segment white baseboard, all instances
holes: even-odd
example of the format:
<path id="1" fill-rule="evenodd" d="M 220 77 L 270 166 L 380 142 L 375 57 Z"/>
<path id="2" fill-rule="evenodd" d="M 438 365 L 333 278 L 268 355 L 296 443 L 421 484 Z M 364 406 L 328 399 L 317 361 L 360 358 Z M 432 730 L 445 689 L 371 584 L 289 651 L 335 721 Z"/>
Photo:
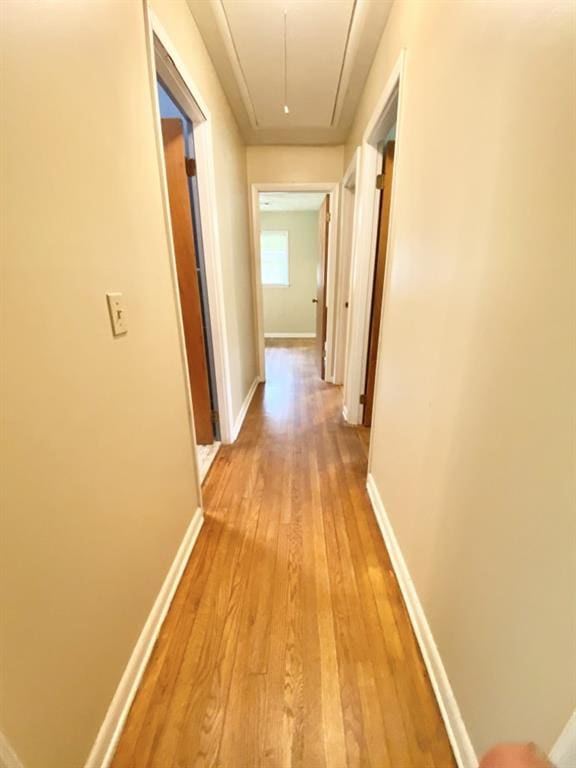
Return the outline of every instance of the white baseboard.
<path id="1" fill-rule="evenodd" d="M 112 758 L 127 717 L 129 710 L 137 691 L 151 653 L 170 605 L 203 523 L 202 509 L 198 508 L 194 514 L 138 640 L 133 650 L 84 768 L 107 768 Z"/>
<path id="2" fill-rule="evenodd" d="M 343 418 L 347 423 L 348 421 L 348 410 L 346 405 L 343 405 L 342 410 L 342 414 Z"/>
<path id="3" fill-rule="evenodd" d="M 257 388 L 261 381 L 260 377 L 257 376 L 254 380 L 248 392 L 233 426 L 232 443 L 236 440 L 241 429 L 248 410 Z"/>
<path id="4" fill-rule="evenodd" d="M 198 466 L 200 475 L 200 482 L 203 483 L 219 451 L 221 445 L 221 441 L 215 441 L 209 445 L 197 445 L 196 450 L 198 462 Z"/>
<path id="5" fill-rule="evenodd" d="M 462 717 L 431 630 L 394 532 L 372 475 L 368 474 L 367 488 L 374 512 L 389 553 L 392 563 L 433 688 L 459 768 L 477 768 L 478 761 Z"/>
<path id="6" fill-rule="evenodd" d="M 308 333 L 296 333 L 288 332 L 286 333 L 265 333 L 264 336 L 266 338 L 316 338 L 316 332 Z"/>
<path id="7" fill-rule="evenodd" d="M 571 716 L 555 744 L 550 754 L 550 759 L 557 768 L 574 768 L 576 765 L 576 709 Z"/>
<path id="8" fill-rule="evenodd" d="M 0 768 L 23 768 L 23 765 L 19 758 L 2 732 L 0 732 Z"/>

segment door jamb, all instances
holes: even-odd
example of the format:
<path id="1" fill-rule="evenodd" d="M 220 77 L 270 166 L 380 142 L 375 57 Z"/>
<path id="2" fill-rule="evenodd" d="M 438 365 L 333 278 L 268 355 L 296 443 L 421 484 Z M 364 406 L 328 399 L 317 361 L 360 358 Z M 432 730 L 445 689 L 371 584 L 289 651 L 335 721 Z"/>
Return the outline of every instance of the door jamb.
<path id="1" fill-rule="evenodd" d="M 357 183 L 359 178 L 360 156 L 360 147 L 356 147 L 341 182 L 341 210 L 339 234 L 339 253 L 337 279 L 337 296 L 335 318 L 335 327 L 336 335 L 334 347 L 334 384 L 341 384 L 345 382 L 348 357 L 348 348 L 350 336 L 351 302 L 353 292 L 352 275 L 354 240 L 356 229 L 355 223 L 358 215 L 358 206 Z M 347 291 L 344 287 L 344 272 L 346 268 L 348 272 L 348 280 Z M 352 219 L 347 215 L 351 204 L 353 204 Z M 350 200 L 350 190 L 354 190 L 354 199 Z M 347 300 L 349 304 L 348 309 L 343 306 Z M 343 410 L 345 418 L 347 413 Z"/>
<path id="2" fill-rule="evenodd" d="M 157 91 L 157 70 L 155 56 L 154 36 L 158 39 L 191 97 L 186 104 L 182 104 L 193 124 L 194 141 L 198 178 L 198 188 L 202 236 L 208 293 L 217 396 L 218 400 L 221 440 L 225 443 L 232 442 L 233 436 L 231 383 L 229 364 L 229 350 L 225 320 L 225 311 L 215 174 L 213 140 L 213 124 L 210 111 L 167 32 L 149 4 L 144 0 L 144 5 L 147 33 L 147 47 L 151 94 L 153 103 L 157 151 L 161 181 L 161 191 L 168 238 L 174 295 L 177 308 L 181 353 L 183 357 L 189 413 L 196 457 L 195 435 L 192 414 L 192 402 L 188 375 L 175 259 L 162 143 L 161 122 Z"/>
<path id="3" fill-rule="evenodd" d="M 326 381 L 332 383 L 334 378 L 335 305 L 338 244 L 339 196 L 339 183 L 328 182 L 326 183 L 252 183 L 250 199 L 251 233 L 251 248 L 253 260 L 254 309 L 256 342 L 258 353 L 258 367 L 260 380 L 265 381 L 265 352 L 260 259 L 260 221 L 259 192 L 324 192 L 330 196 L 330 218 L 328 230 L 328 264 L 326 293 L 327 315 L 326 350 Z"/>
<path id="4" fill-rule="evenodd" d="M 356 187 L 357 207 L 354 223 L 352 282 L 353 286 L 350 325 L 350 343 L 347 355 L 347 373 L 344 390 L 344 411 L 350 424 L 361 424 L 363 407 L 360 403 L 360 397 L 363 392 L 367 360 L 373 278 L 378 227 L 379 193 L 376 188 L 375 179 L 380 170 L 382 159 L 381 145 L 395 119 L 397 132 L 395 162 L 395 170 L 393 178 L 384 285 L 384 300 L 381 322 L 381 326 L 385 315 L 386 296 L 389 286 L 389 275 L 393 261 L 396 230 L 395 223 L 395 205 L 402 158 L 402 142 L 397 140 L 402 134 L 405 52 L 403 48 L 382 91 L 363 134 L 361 149 L 360 172 Z M 380 366 L 380 354 L 377 361 L 375 399 L 376 404 Z M 371 438 L 368 462 L 368 472 L 371 465 L 372 442 Z"/>

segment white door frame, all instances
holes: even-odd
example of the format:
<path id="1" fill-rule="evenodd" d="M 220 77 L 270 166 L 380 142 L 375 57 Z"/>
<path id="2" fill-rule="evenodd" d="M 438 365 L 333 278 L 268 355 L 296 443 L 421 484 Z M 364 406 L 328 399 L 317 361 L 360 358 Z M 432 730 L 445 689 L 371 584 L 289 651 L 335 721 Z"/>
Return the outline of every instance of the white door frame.
<path id="1" fill-rule="evenodd" d="M 157 75 L 160 74 L 192 121 L 197 173 L 201 228 L 209 305 L 221 439 L 225 444 L 233 441 L 231 381 L 229 363 L 229 349 L 226 328 L 218 213 L 218 206 L 215 182 L 212 117 L 199 89 L 190 75 L 175 46 L 157 16 L 145 0 L 144 5 L 148 34 L 148 54 L 151 92 L 155 116 L 156 140 L 161 180 L 163 204 L 167 227 L 172 274 L 179 324 L 181 353 L 183 357 L 192 433 L 196 441 L 192 412 L 192 404 L 177 278 L 176 264 L 173 246 L 169 201 L 165 168 L 160 113 L 157 90 Z M 154 36 L 158 40 L 168 57 L 165 61 L 155 55 Z M 197 452 L 194 444 L 195 457 Z"/>
<path id="2" fill-rule="evenodd" d="M 375 180 L 381 169 L 382 157 L 382 143 L 395 121 L 397 128 L 397 135 L 401 137 L 403 81 L 405 53 L 403 49 L 383 89 L 362 137 L 359 177 L 356 186 L 356 208 L 354 222 L 353 256 L 349 346 L 347 357 L 343 413 L 351 424 L 362 424 L 363 408 L 359 401 L 364 389 L 367 358 L 379 209 L 379 192 L 376 188 Z M 395 153 L 395 172 L 393 177 L 384 289 L 384 298 L 381 324 L 385 314 L 387 281 L 393 256 L 395 236 L 395 199 L 401 159 L 401 145 L 397 142 Z M 377 365 L 375 394 L 378 390 L 377 386 L 379 365 Z"/>
<path id="3" fill-rule="evenodd" d="M 576 765 L 576 708 L 570 717 L 558 739 L 554 745 L 550 754 L 550 760 L 558 768 L 570 768 Z"/>
<path id="4" fill-rule="evenodd" d="M 254 302 L 255 328 L 258 357 L 259 376 L 261 381 L 265 381 L 265 350 L 260 255 L 260 219 L 259 192 L 324 192 L 330 196 L 330 211 L 331 215 L 328 230 L 328 259 L 326 292 L 327 318 L 325 375 L 326 381 L 333 383 L 334 379 L 335 308 L 337 257 L 337 245 L 339 198 L 339 183 L 251 183 L 250 207 L 251 223 L 251 247 L 253 258 Z"/>
<path id="5" fill-rule="evenodd" d="M 354 224 L 357 214 L 357 207 L 356 182 L 359 176 L 360 158 L 360 148 L 357 147 L 344 174 L 341 185 L 341 205 L 339 251 L 337 278 L 337 292 L 335 326 L 336 334 L 334 349 L 334 384 L 342 384 L 345 380 L 346 372 L 348 340 L 350 334 L 351 274 L 352 263 L 353 241 L 356 229 Z"/>

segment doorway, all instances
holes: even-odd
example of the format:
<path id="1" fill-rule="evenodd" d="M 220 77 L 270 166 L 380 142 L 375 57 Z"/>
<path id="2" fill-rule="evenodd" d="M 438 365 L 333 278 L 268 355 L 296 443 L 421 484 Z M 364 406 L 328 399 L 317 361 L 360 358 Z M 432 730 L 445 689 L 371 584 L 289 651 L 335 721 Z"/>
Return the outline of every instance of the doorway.
<path id="1" fill-rule="evenodd" d="M 378 408 L 378 379 L 386 373 L 379 368 L 379 352 L 382 345 L 382 329 L 385 319 L 387 281 L 394 248 L 394 190 L 397 184 L 400 148 L 396 136 L 401 133 L 404 56 L 402 52 L 383 90 L 363 135 L 362 142 L 358 149 L 360 159 L 356 178 L 352 267 L 353 285 L 350 313 L 347 355 L 344 380 L 344 415 L 348 422 L 355 425 L 371 425 Z M 369 468 L 371 456 L 369 450 Z"/>
<path id="2" fill-rule="evenodd" d="M 187 74 L 182 75 L 173 57 L 167 51 L 168 38 L 160 39 L 165 34 L 152 16 L 151 44 L 154 66 L 154 98 L 158 120 L 158 152 L 164 178 L 164 204 L 169 226 L 175 293 L 177 297 L 181 326 L 181 337 L 194 439 L 199 485 L 204 481 L 219 449 L 221 439 L 230 440 L 230 408 L 222 314 L 219 257 L 215 235 L 216 215 L 209 201 L 213 198 L 213 169 L 211 153 L 211 123 L 206 109 L 200 106 L 194 85 L 188 86 Z M 196 138 L 202 152 L 197 155 Z"/>
<path id="3" fill-rule="evenodd" d="M 356 185 L 359 173 L 360 151 L 358 147 L 354 153 L 342 180 L 342 192 L 337 284 L 336 331 L 334 367 L 334 384 L 343 384 L 345 380 L 348 355 L 348 349 L 350 332 L 352 275 L 352 260 L 354 245 L 354 224 L 357 207 Z M 346 411 L 344 406 L 343 415 L 346 420 Z"/>
<path id="4" fill-rule="evenodd" d="M 323 380 L 333 383 L 335 296 L 336 240 L 335 236 L 338 206 L 338 185 L 330 184 L 275 185 L 255 183 L 252 187 L 252 217 L 257 339 L 260 353 L 260 378 L 265 381 L 265 347 L 282 343 L 293 344 L 295 339 L 302 345 L 314 347 L 317 372 Z"/>
<path id="5" fill-rule="evenodd" d="M 174 294 L 177 306 L 181 352 L 185 370 L 187 366 L 187 354 L 172 226 L 158 86 L 160 82 L 187 121 L 187 135 L 191 140 L 189 149 L 194 155 L 196 173 L 189 192 L 188 206 L 196 231 L 192 234 L 202 243 L 198 250 L 202 257 L 201 271 L 202 283 L 199 287 L 201 306 L 208 307 L 206 329 L 210 331 L 211 343 L 205 351 L 214 401 L 217 405 L 219 437 L 222 443 L 231 443 L 235 438 L 232 410 L 232 395 L 229 352 L 226 329 L 222 265 L 219 234 L 219 212 L 215 178 L 213 135 L 213 120 L 209 109 L 168 34 L 152 9 L 145 7 L 148 29 L 147 44 L 150 69 L 150 84 L 152 104 L 156 117 L 156 143 L 161 181 L 164 212 L 166 219 Z M 189 377 L 185 376 L 185 383 L 189 408 L 191 435 L 194 434 L 193 415 L 197 403 L 193 407 Z M 196 449 L 199 490 L 201 477 L 206 475 L 206 465 L 200 466 L 201 458 Z"/>
<path id="6" fill-rule="evenodd" d="M 198 462 L 201 480 L 205 478 L 221 443 L 211 324 L 200 216 L 196 164 L 192 121 L 159 77 L 157 84 L 166 176 L 167 181 L 173 240 L 188 367 L 188 375 L 192 398 Z"/>
<path id="7" fill-rule="evenodd" d="M 260 265 L 264 336 L 266 346 L 288 345 L 298 340 L 300 345 L 314 347 L 318 374 L 325 379 L 327 234 L 329 203 L 328 195 L 322 192 L 260 192 L 259 197 L 260 241 Z"/>
<path id="8" fill-rule="evenodd" d="M 381 317 L 383 308 L 384 282 L 387 252 L 395 147 L 395 134 L 396 126 L 394 122 L 382 146 L 381 151 L 383 156 L 381 173 L 377 176 L 376 183 L 379 194 L 378 231 L 373 272 L 373 282 L 371 304 L 366 367 L 363 400 L 363 413 L 362 422 L 365 427 L 371 427 L 372 419 L 377 360 L 379 347 Z"/>

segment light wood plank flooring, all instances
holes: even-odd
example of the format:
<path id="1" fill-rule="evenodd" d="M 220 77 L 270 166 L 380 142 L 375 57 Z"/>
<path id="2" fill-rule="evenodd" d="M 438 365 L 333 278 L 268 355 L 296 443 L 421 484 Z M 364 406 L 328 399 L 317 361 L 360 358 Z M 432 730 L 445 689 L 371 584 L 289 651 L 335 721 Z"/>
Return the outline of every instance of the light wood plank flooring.
<path id="1" fill-rule="evenodd" d="M 221 448 L 204 487 L 206 521 L 177 592 L 129 716 L 112 768 L 189 768 L 193 766 L 339 768 L 365 765 L 374 768 L 453 768 L 455 763 L 382 538 L 365 492 L 367 439 L 365 432 L 341 423 L 341 390 L 318 380 L 310 342 L 284 342 L 267 347 L 267 383 L 258 390 L 237 443 Z"/>

